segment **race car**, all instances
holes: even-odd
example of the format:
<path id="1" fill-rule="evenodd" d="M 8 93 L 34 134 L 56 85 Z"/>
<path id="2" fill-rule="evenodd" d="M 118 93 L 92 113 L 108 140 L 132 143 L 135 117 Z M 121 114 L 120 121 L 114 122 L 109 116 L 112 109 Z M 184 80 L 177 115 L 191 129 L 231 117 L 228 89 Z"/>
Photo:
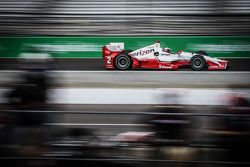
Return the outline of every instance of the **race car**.
<path id="1" fill-rule="evenodd" d="M 203 51 L 199 51 L 191 53 L 192 52 L 185 52 L 180 50 L 176 53 L 172 53 L 170 48 L 161 48 L 159 40 L 153 44 L 133 51 L 131 50 L 124 50 L 124 43 L 110 43 L 106 45 L 102 48 L 102 52 L 104 63 L 106 69 L 125 70 L 136 69 L 151 69 L 172 70 L 176 70 L 184 66 L 191 66 L 192 69 L 197 71 L 204 70 L 223 70 L 227 69 L 228 61 L 216 58 L 209 57 L 207 53 Z"/>

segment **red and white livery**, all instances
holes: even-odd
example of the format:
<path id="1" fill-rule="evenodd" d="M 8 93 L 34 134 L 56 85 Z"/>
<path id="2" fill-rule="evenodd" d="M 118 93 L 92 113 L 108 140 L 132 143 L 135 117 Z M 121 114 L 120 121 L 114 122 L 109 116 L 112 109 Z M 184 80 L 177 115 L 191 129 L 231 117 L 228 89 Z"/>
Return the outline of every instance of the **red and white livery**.
<path id="1" fill-rule="evenodd" d="M 106 69 L 126 70 L 133 69 L 151 69 L 172 70 L 176 70 L 184 66 L 190 66 L 194 70 L 223 70 L 227 69 L 228 61 L 216 58 L 209 57 L 207 53 L 203 51 L 198 51 L 193 53 L 189 52 L 185 52 L 181 50 L 176 53 L 171 52 L 170 48 L 160 48 L 160 42 L 156 42 L 156 43 L 133 51 L 129 50 L 124 50 L 124 43 L 110 43 L 104 46 L 102 51 L 104 63 Z"/>

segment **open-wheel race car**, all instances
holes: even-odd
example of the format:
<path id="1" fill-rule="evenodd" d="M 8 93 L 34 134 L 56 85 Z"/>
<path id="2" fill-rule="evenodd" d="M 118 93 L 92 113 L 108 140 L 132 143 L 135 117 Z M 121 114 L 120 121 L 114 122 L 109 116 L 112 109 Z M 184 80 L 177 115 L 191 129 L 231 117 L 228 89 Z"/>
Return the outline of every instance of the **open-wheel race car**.
<path id="1" fill-rule="evenodd" d="M 131 50 L 124 50 L 124 43 L 110 43 L 106 45 L 102 48 L 102 52 L 104 61 L 105 68 L 108 69 L 124 70 L 135 69 L 151 69 L 172 70 L 176 70 L 184 66 L 191 66 L 192 69 L 197 71 L 202 70 L 223 70 L 227 69 L 228 65 L 228 61 L 216 58 L 209 57 L 205 51 L 189 52 L 185 52 L 180 50 L 176 53 L 171 52 L 170 48 L 161 48 L 159 40 L 156 43 L 133 51 Z"/>

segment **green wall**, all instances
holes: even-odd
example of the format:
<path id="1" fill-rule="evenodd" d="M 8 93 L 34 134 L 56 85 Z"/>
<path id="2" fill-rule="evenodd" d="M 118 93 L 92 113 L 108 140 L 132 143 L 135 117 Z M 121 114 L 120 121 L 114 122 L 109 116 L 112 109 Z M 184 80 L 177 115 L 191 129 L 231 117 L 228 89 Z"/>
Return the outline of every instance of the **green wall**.
<path id="1" fill-rule="evenodd" d="M 35 37 L 0 37 L 0 57 L 11 58 L 16 58 L 20 53 L 25 52 L 26 47 L 35 45 L 35 47 L 42 51 L 46 52 L 50 52 L 54 57 L 61 58 L 101 58 L 101 47 L 106 44 L 110 42 L 125 42 L 125 49 L 130 49 L 134 50 L 151 44 L 158 40 L 162 41 L 161 42 L 161 47 L 170 47 L 174 53 L 179 50 L 190 51 L 195 51 L 202 50 L 206 51 L 213 57 L 230 57 L 234 58 L 241 57 L 250 57 L 250 36 L 150 36 L 138 37 L 134 36 L 128 37 L 113 37 L 109 36 L 83 37 L 48 37 L 39 36 Z"/>

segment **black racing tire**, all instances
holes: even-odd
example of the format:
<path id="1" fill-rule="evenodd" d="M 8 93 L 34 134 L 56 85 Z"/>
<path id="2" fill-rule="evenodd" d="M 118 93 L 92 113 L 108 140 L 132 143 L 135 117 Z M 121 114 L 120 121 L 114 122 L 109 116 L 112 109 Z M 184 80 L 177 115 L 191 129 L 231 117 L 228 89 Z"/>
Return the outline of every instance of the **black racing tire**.
<path id="1" fill-rule="evenodd" d="M 190 61 L 191 68 L 196 71 L 200 71 L 204 69 L 206 66 L 206 61 L 204 57 L 200 55 L 196 55 L 192 57 Z"/>
<path id="2" fill-rule="evenodd" d="M 204 51 L 198 51 L 194 53 L 197 53 L 195 54 L 207 56 L 209 55 Z"/>
<path id="3" fill-rule="evenodd" d="M 130 70 L 132 67 L 132 61 L 130 57 L 129 57 L 125 52 L 117 56 L 116 57 L 114 60 L 114 65 L 116 70 Z"/>

